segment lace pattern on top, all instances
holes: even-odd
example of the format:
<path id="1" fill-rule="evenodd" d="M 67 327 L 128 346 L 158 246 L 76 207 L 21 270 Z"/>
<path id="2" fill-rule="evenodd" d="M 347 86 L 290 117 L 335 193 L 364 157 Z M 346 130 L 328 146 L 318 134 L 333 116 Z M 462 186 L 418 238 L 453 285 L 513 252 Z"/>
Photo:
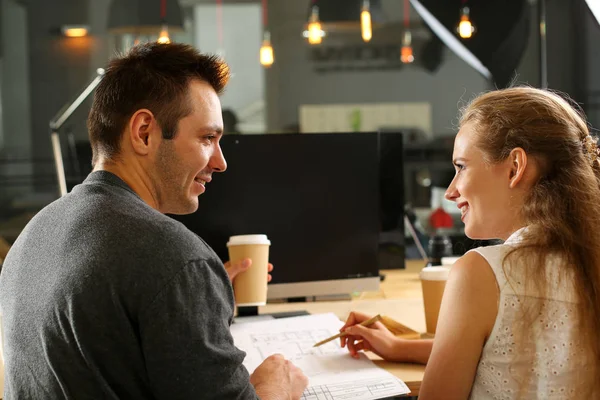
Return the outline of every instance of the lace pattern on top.
<path id="1" fill-rule="evenodd" d="M 520 396 L 527 399 L 550 399 L 555 400 L 573 398 L 578 385 L 578 372 L 583 367 L 578 364 L 583 351 L 576 340 L 574 327 L 576 311 L 572 286 L 560 279 L 556 273 L 548 275 L 548 284 L 550 296 L 543 296 L 533 291 L 524 278 L 516 276 L 516 288 L 508 284 L 502 266 L 502 261 L 511 243 L 510 239 L 503 245 L 474 249 L 487 260 L 494 272 L 500 289 L 500 297 L 497 318 L 493 329 L 483 349 L 470 396 L 471 399 L 511 400 Z M 526 330 L 532 334 L 523 338 L 524 343 L 515 343 L 515 337 L 517 330 L 523 322 L 521 309 L 522 303 L 539 312 L 538 316 Z M 512 274 L 521 270 L 514 268 L 510 270 Z M 555 272 L 559 268 L 548 268 Z"/>

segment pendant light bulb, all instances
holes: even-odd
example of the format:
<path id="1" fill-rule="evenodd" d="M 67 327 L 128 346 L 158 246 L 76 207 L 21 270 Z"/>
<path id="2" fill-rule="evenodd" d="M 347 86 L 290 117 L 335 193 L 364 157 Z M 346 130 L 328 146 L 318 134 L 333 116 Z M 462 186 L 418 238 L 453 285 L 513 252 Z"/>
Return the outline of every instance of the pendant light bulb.
<path id="1" fill-rule="evenodd" d="M 61 28 L 62 34 L 67 37 L 84 37 L 88 35 L 89 31 L 88 27 L 84 25 L 66 25 Z"/>
<path id="2" fill-rule="evenodd" d="M 412 63 L 414 60 L 412 44 L 412 38 L 410 30 L 405 30 L 402 42 L 401 55 L 401 63 Z"/>
<path id="3" fill-rule="evenodd" d="M 308 42 L 312 45 L 322 43 L 322 38 L 326 35 L 322 28 L 319 18 L 318 11 L 318 6 L 314 5 L 312 8 L 311 14 L 308 25 L 307 29 L 308 30 L 304 32 L 304 36 L 308 38 Z"/>
<path id="4" fill-rule="evenodd" d="M 169 38 L 168 28 L 166 24 L 162 26 L 161 31 L 158 38 L 157 42 L 161 44 L 167 44 L 171 43 L 170 36 Z"/>
<path id="5" fill-rule="evenodd" d="M 475 28 L 472 24 L 469 16 L 470 12 L 469 7 L 466 6 L 462 8 L 461 13 L 460 21 L 457 30 L 461 38 L 466 39 L 471 38 L 472 34 L 475 32 Z"/>
<path id="6" fill-rule="evenodd" d="M 265 31 L 262 45 L 260 51 L 260 64 L 268 68 L 273 64 L 274 60 L 274 54 L 272 46 L 270 40 L 270 31 Z"/>
<path id="7" fill-rule="evenodd" d="M 364 42 L 369 42 L 372 37 L 372 25 L 370 9 L 370 4 L 369 0 L 364 0 L 361 13 L 361 28 L 362 38 Z"/>

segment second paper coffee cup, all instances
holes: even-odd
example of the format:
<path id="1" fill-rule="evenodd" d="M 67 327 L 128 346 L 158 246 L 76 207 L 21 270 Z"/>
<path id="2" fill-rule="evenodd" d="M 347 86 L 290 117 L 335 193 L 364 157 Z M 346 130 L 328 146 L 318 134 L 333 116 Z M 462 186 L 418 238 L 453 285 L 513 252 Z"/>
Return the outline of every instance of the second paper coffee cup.
<path id="1" fill-rule="evenodd" d="M 450 268 L 445 266 L 434 266 L 430 267 L 427 267 L 421 270 L 420 277 L 422 286 L 427 332 L 435 334 L 439 313 L 440 307 L 447 279 L 448 279 Z"/>
<path id="2" fill-rule="evenodd" d="M 252 259 L 252 265 L 248 270 L 237 275 L 233 283 L 235 299 L 238 306 L 257 306 L 266 304 L 267 294 L 267 281 L 270 240 L 263 234 L 253 234 L 249 235 L 243 235 L 231 236 L 227 244 L 230 262 L 235 263 L 247 258 Z"/>

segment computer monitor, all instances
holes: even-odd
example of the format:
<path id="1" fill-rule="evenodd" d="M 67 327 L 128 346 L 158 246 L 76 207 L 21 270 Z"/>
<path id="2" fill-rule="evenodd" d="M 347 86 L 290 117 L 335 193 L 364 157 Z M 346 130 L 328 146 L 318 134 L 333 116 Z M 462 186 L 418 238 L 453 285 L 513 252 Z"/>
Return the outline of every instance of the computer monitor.
<path id="1" fill-rule="evenodd" d="M 399 181 L 400 188 L 383 190 L 389 201 L 385 202 L 381 213 L 380 192 L 381 145 L 394 142 L 397 147 L 400 135 L 369 133 L 231 135 L 222 137 L 221 145 L 229 166 L 226 172 L 213 175 L 213 179 L 200 199 L 197 213 L 183 216 L 173 216 L 206 241 L 223 261 L 228 259 L 226 243 L 230 235 L 263 233 L 271 239 L 270 260 L 276 267 L 268 291 L 268 299 L 337 295 L 368 290 L 377 290 L 379 282 L 379 248 L 383 215 L 386 230 L 403 229 L 402 171 L 385 174 L 385 182 Z M 401 144 L 397 162 L 387 161 L 388 166 L 402 161 Z M 394 206 L 393 197 L 399 201 Z"/>
<path id="2" fill-rule="evenodd" d="M 379 269 L 394 269 L 405 268 L 405 231 L 404 218 L 405 196 L 405 158 L 404 147 L 405 131 L 386 130 L 379 133 L 379 168 L 380 172 L 379 181 L 380 211 Z"/>

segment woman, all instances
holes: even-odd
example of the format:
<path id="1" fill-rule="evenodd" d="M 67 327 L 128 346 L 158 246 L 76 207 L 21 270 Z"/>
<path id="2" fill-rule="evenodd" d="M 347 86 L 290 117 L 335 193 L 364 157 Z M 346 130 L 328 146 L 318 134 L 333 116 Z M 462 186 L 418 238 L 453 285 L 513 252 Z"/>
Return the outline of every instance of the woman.
<path id="1" fill-rule="evenodd" d="M 475 239 L 503 239 L 505 244 L 470 250 L 454 264 L 446 287 L 434 341 L 407 341 L 396 338 L 379 323 L 367 328 L 356 325 L 369 316 L 352 313 L 344 327 L 350 335 L 341 339 L 354 357 L 361 350 L 372 350 L 388 360 L 420 362 L 427 364 L 419 398 L 425 400 L 435 398 L 511 399 L 516 398 L 600 398 L 600 160 L 595 138 L 591 137 L 583 116 L 557 94 L 528 87 L 519 87 L 490 92 L 479 96 L 464 109 L 455 141 L 453 157 L 456 173 L 445 197 L 457 203 L 468 237 Z"/>

